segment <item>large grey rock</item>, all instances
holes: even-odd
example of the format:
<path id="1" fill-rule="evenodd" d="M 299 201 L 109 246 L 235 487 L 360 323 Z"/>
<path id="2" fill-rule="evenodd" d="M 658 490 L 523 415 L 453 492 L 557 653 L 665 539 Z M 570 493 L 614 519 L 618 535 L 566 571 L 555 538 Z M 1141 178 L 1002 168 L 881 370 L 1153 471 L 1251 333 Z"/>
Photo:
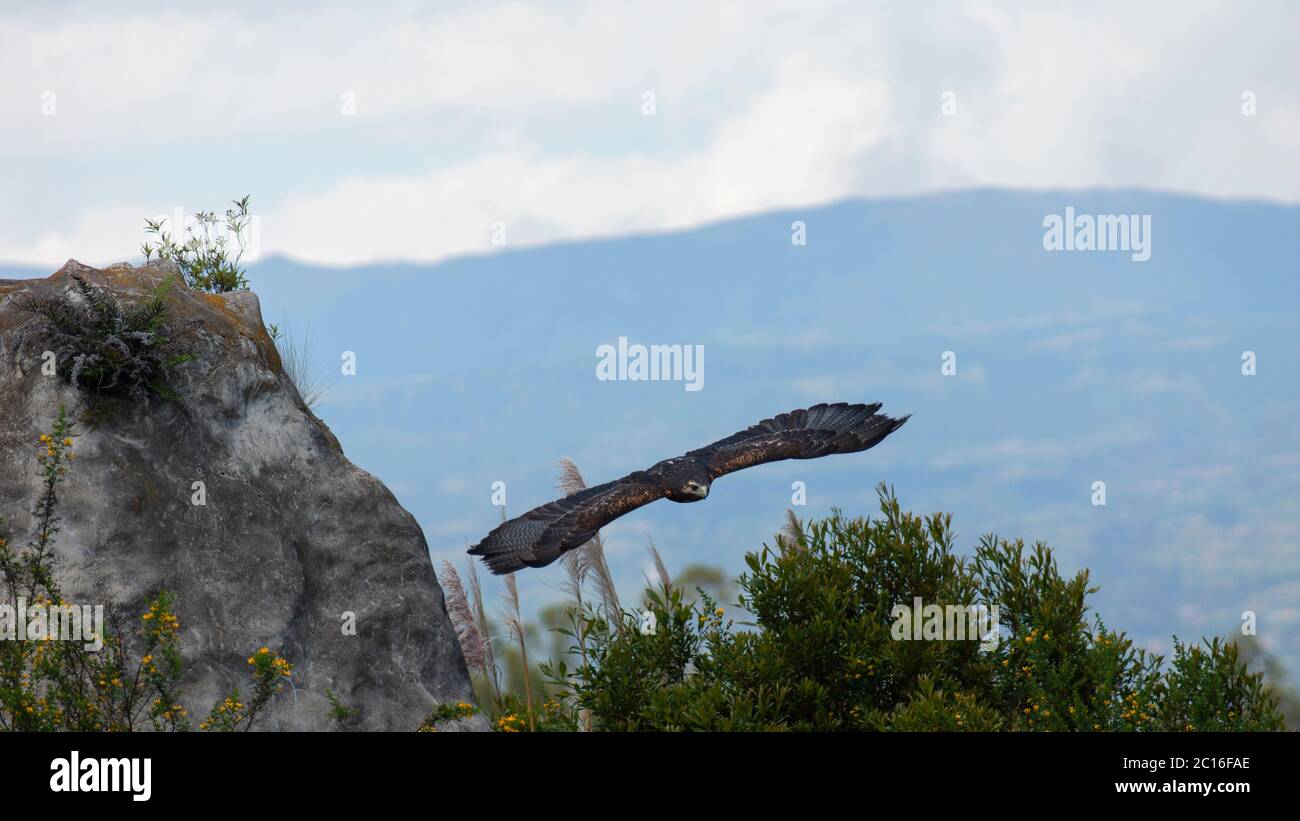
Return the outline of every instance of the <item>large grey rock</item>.
<path id="1" fill-rule="evenodd" d="M 380 481 L 349 462 L 329 429 L 307 409 L 283 369 L 252 292 L 215 295 L 176 287 L 168 297 L 170 317 L 190 326 L 187 347 L 197 358 L 172 372 L 180 402 L 151 401 L 114 413 L 89 413 L 92 402 L 61 379 L 41 374 L 42 342 L 34 318 L 18 306 L 20 294 L 59 293 L 72 286 L 72 272 L 111 289 L 123 302 L 142 298 L 162 280 L 166 268 L 119 265 L 100 271 L 72 261 L 46 280 L 0 280 L 0 508 L 15 536 L 28 532 L 37 485 L 34 444 L 63 404 L 77 421 L 74 468 L 61 491 L 62 528 L 57 543 L 64 597 L 77 603 L 103 603 L 115 612 L 136 615 L 159 588 L 175 592 L 187 673 L 183 694 L 191 714 L 202 715 L 234 685 L 247 692 L 249 652 L 266 644 L 296 665 L 292 681 L 263 726 L 268 729 L 329 729 L 327 689 L 361 712 L 356 729 L 414 730 L 438 703 L 474 701 L 468 674 L 419 525 Z M 192 504 L 193 482 L 206 485 L 206 506 Z M 341 625 L 347 612 L 356 614 L 356 636 L 345 635 Z M 486 728 L 481 718 L 465 723 L 465 728 Z"/>

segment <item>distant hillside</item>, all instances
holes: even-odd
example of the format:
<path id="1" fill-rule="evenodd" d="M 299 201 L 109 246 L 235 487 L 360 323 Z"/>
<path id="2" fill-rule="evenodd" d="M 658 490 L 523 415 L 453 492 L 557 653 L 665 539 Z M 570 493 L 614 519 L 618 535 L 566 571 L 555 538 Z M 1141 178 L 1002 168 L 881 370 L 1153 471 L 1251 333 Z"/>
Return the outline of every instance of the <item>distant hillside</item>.
<path id="1" fill-rule="evenodd" d="M 1087 565 L 1100 585 L 1098 609 L 1146 642 L 1233 630 L 1246 609 L 1258 613 L 1260 634 L 1295 672 L 1300 666 L 1300 437 L 1300 385 L 1293 366 L 1300 338 L 1295 242 L 1300 209 L 1257 203 L 1226 203 L 1140 191 L 1036 192 L 979 191 L 893 200 L 856 201 L 736 220 L 681 233 L 559 245 L 421 265 L 395 264 L 333 270 L 269 258 L 249 272 L 270 322 L 287 315 L 298 334 L 309 326 L 318 355 L 328 365 L 345 350 L 357 353 L 358 375 L 340 378 L 321 411 L 353 460 L 382 478 L 422 523 L 436 558 L 457 556 L 500 518 L 489 502 L 492 481 L 507 481 L 511 514 L 553 498 L 557 458 L 571 456 L 595 483 L 711 441 L 775 413 L 823 400 L 883 401 L 887 412 L 915 414 L 909 426 L 868 454 L 767 466 L 723 479 L 701 506 L 654 505 L 615 524 L 607 533 L 614 575 L 631 590 L 641 583 L 645 535 L 651 533 L 672 568 L 703 560 L 739 573 L 741 557 L 778 528 L 795 480 L 807 485 L 807 516 L 838 506 L 855 515 L 873 510 L 875 482 L 892 482 L 906 508 L 954 511 L 966 545 L 987 531 L 1051 542 L 1066 569 Z M 623 336 L 633 343 L 705 345 L 704 389 L 693 393 L 674 382 L 606 382 L 595 379 L 596 348 Z M 1045 251 L 1043 219 L 1069 207 L 1079 214 L 1150 214 L 1151 257 L 1142 263 L 1123 252 Z M 557 596 L 558 569 L 522 577 L 524 600 L 537 607 Z M 1091 505 L 1093 481 L 1106 482 L 1107 506 Z M 794 220 L 806 223 L 807 246 L 790 244 Z M 1241 355 L 1257 354 L 1258 376 L 1242 376 Z M 944 351 L 956 353 L 956 376 L 939 373 Z"/>

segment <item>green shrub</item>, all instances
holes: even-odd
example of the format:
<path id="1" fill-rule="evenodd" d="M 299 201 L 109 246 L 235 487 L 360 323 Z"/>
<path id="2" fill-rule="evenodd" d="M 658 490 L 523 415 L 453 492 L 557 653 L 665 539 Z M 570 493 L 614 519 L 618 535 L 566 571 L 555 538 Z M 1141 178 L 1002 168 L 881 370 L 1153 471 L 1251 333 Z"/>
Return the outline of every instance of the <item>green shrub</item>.
<path id="1" fill-rule="evenodd" d="M 1188 647 L 1175 640 L 1172 667 L 1159 716 L 1159 729 L 1174 731 L 1280 730 L 1275 701 L 1264 687 L 1261 674 L 1248 674 L 1235 645 L 1215 639 L 1205 647 L 1196 646 Z"/>
<path id="2" fill-rule="evenodd" d="M 1088 573 L 1063 578 L 1048 547 L 985 537 L 970 558 L 956 555 L 950 515 L 919 516 L 902 512 L 895 497 L 881 487 L 879 517 L 848 519 L 838 512 L 746 557 L 748 570 L 739 580 L 741 606 L 753 615 L 753 622 L 738 629 L 706 594 L 688 604 L 679 589 L 652 590 L 647 599 L 656 628 L 642 632 L 640 614 L 584 606 L 564 632 L 574 643 L 575 670 L 560 660 L 543 665 L 572 721 L 586 710 L 596 730 L 1047 730 L 1282 729 L 1275 702 L 1256 675 L 1248 674 L 1233 651 L 1217 642 L 1188 650 L 1178 643 L 1172 665 L 1140 650 L 1087 612 Z M 996 646 L 975 640 L 899 640 L 893 636 L 895 604 L 910 604 L 916 596 L 928 603 L 997 606 L 1001 630 Z"/>
<path id="3" fill-rule="evenodd" d="M 158 239 L 157 243 L 145 242 L 140 248 L 147 261 L 155 257 L 176 264 L 190 287 L 198 290 L 221 293 L 247 288 L 246 272 L 239 264 L 248 244 L 245 232 L 251 222 L 248 207 L 250 198 L 246 195 L 225 212 L 224 219 L 209 211 L 201 211 L 195 214 L 196 225 L 186 225 L 183 241 L 164 229 L 161 220 L 146 220 L 145 231 Z M 235 240 L 232 248 L 231 237 Z"/>

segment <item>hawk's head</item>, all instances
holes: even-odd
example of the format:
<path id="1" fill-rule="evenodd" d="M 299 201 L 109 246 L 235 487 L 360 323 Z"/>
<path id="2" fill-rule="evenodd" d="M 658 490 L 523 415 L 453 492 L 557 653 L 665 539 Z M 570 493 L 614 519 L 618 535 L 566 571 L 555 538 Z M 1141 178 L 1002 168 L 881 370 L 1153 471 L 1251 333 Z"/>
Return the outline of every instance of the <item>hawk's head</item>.
<path id="1" fill-rule="evenodd" d="M 705 466 L 693 460 L 674 459 L 667 462 L 662 476 L 667 499 L 675 502 L 686 503 L 703 500 L 708 495 L 711 483 L 711 477 Z"/>
<path id="2" fill-rule="evenodd" d="M 703 500 L 709 493 L 710 485 L 707 480 L 688 479 L 683 483 L 674 487 L 670 487 L 667 497 L 672 501 L 685 503 Z"/>

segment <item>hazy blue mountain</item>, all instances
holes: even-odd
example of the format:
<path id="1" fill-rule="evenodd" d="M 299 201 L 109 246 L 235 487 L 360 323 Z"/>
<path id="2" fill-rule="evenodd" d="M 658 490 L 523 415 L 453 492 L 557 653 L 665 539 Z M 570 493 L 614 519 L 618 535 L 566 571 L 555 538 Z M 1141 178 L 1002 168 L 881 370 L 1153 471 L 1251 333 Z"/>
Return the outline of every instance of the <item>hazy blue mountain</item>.
<path id="1" fill-rule="evenodd" d="M 1294 363 L 1300 347 L 1295 251 L 1300 208 L 1123 190 L 1079 192 L 982 191 L 840 204 L 751 217 L 679 233 L 511 250 L 432 265 L 393 264 L 333 270 L 269 258 L 249 272 L 269 323 L 287 317 L 299 338 L 309 329 L 318 360 L 336 371 L 341 351 L 357 353 L 358 375 L 339 378 L 320 412 L 354 461 L 381 477 L 424 525 L 435 559 L 460 558 L 501 516 L 490 503 L 491 482 L 506 481 L 511 516 L 555 497 L 556 459 L 571 456 L 594 484 L 719 438 L 775 413 L 821 401 L 882 401 L 887 412 L 915 414 L 909 425 L 869 453 L 765 466 L 721 479 L 703 505 L 653 504 L 607 529 L 613 572 L 628 592 L 640 587 L 649 533 L 674 569 L 702 561 L 739 572 L 743 553 L 769 540 L 791 502 L 791 482 L 806 482 L 808 502 L 799 515 L 874 512 L 874 484 L 890 482 L 907 508 L 951 511 L 966 547 L 987 531 L 1051 543 L 1065 569 L 1090 568 L 1101 589 L 1094 602 L 1110 624 L 1164 649 L 1172 632 L 1189 638 L 1235 630 L 1244 610 L 1258 613 L 1260 637 L 1300 671 L 1300 385 Z M 633 343 L 704 345 L 704 389 L 689 393 L 681 382 L 608 382 L 595 379 L 596 348 L 622 337 Z M 1123 251 L 1045 251 L 1043 219 L 1071 206 L 1080 214 L 1150 214 L 1151 258 L 1137 263 Z M 558 597 L 558 566 L 521 575 L 522 594 L 532 608 Z M 807 246 L 790 243 L 794 220 L 806 223 Z M 940 375 L 943 352 L 956 353 L 957 375 Z M 1256 353 L 1258 375 L 1242 375 L 1242 352 Z M 1106 482 L 1107 506 L 1092 505 L 1093 481 Z"/>

